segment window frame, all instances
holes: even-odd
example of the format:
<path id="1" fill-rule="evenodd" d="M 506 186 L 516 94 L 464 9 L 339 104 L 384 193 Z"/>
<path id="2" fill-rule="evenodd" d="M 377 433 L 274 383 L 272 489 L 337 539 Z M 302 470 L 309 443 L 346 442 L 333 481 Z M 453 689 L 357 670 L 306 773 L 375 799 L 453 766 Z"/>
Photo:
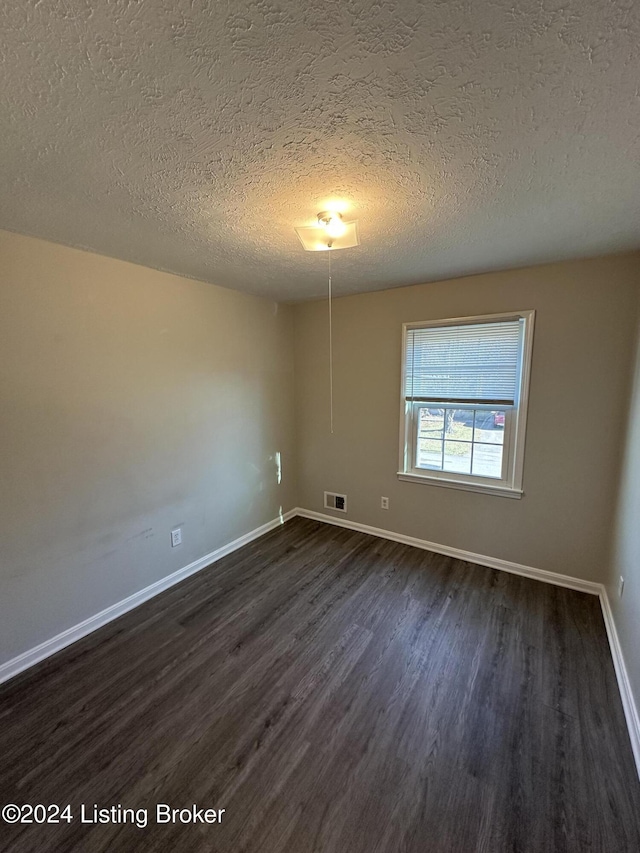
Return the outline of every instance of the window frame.
<path id="1" fill-rule="evenodd" d="M 519 499 L 524 494 L 522 488 L 527 417 L 535 314 L 534 310 L 404 323 L 402 327 L 402 362 L 401 369 L 399 467 L 397 474 L 399 480 L 428 484 Z M 501 479 L 416 467 L 416 458 L 418 421 L 417 410 L 426 406 L 424 402 L 406 400 L 406 376 L 407 332 L 411 329 L 448 327 L 516 320 L 524 320 L 524 330 L 518 368 L 519 374 L 514 405 L 508 406 L 487 403 L 457 402 L 453 400 L 428 403 L 428 408 L 450 408 L 476 410 L 505 411 L 505 429 L 503 443 L 503 460 L 502 475 Z"/>

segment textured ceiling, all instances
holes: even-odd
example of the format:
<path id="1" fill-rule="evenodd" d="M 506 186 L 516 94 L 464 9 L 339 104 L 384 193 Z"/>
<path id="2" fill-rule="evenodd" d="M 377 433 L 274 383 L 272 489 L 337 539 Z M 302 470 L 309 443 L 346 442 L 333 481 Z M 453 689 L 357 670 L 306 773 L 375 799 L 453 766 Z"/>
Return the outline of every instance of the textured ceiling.
<path id="1" fill-rule="evenodd" d="M 202 0 L 6 0 L 0 6 L 0 226 L 282 300 L 305 299 L 325 293 L 327 254 L 304 254 L 293 228 L 310 223 L 329 198 L 345 203 L 359 220 L 361 247 L 333 254 L 336 293 L 363 291 L 545 261 L 637 248 L 640 244 L 640 2 L 636 0 L 305 0 L 209 2 Z"/>

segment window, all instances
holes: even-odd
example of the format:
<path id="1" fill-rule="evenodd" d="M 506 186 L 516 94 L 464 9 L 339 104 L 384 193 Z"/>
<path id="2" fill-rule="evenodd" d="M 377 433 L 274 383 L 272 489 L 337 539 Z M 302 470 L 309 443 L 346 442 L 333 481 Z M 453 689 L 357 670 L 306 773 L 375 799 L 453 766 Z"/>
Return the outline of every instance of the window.
<path id="1" fill-rule="evenodd" d="M 513 315 L 495 315 L 419 323 L 408 323 L 403 326 L 403 360 L 399 478 L 513 497 L 521 497 L 528 387 L 533 336 L 534 311 L 528 311 Z"/>

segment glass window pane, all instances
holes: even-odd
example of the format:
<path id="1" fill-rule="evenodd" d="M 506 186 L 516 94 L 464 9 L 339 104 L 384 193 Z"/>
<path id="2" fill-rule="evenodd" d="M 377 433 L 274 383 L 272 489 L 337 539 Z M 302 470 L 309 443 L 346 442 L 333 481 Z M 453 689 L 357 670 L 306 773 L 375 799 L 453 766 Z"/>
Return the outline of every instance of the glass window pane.
<path id="1" fill-rule="evenodd" d="M 452 409 L 447 408 L 445 411 L 445 438 L 449 440 L 464 441 L 471 441 L 473 435 L 474 409 Z"/>
<path id="2" fill-rule="evenodd" d="M 420 406 L 418 414 L 418 435 L 416 459 L 416 467 L 442 470 L 442 446 L 444 423 L 444 410 L 440 408 L 433 408 Z"/>
<path id="3" fill-rule="evenodd" d="M 444 424 L 444 410 L 425 407 L 420 407 L 419 412 L 418 424 L 419 436 L 424 437 L 442 439 L 442 435 Z"/>
<path id="4" fill-rule="evenodd" d="M 471 442 L 453 441 L 445 441 L 443 470 L 451 472 L 468 474 L 471 473 Z"/>
<path id="5" fill-rule="evenodd" d="M 442 470 L 442 449 L 443 445 L 442 440 L 419 438 L 417 443 L 416 466 L 420 468 L 426 468 Z"/>
<path id="6" fill-rule="evenodd" d="M 506 415 L 505 411 L 476 410 L 474 437 L 474 441 L 495 444 L 503 444 L 504 440 L 504 431 Z"/>
<path id="7" fill-rule="evenodd" d="M 478 476 L 500 478 L 502 473 L 502 468 L 503 446 L 496 444 L 479 444 L 475 443 L 473 451 L 473 466 L 472 473 Z"/>

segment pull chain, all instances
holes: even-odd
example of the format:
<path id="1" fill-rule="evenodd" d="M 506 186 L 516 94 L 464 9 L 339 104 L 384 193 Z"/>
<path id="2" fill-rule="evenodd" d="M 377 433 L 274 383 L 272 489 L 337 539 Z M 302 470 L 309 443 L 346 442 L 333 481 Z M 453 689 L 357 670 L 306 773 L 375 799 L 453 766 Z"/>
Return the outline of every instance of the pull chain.
<path id="1" fill-rule="evenodd" d="M 331 263 L 331 247 L 329 247 L 329 266 L 328 289 L 328 310 L 329 332 L 329 379 L 330 401 L 330 433 L 334 434 L 333 417 L 333 354 L 332 331 L 332 286 Z"/>

